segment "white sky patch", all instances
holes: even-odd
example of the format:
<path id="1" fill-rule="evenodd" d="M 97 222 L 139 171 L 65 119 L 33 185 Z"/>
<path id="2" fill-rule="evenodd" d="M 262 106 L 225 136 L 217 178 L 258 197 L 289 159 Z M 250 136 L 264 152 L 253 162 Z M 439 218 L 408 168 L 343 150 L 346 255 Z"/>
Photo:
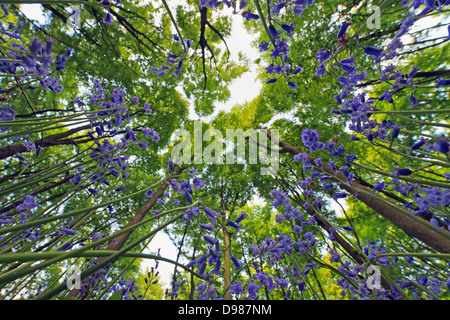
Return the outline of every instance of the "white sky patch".
<path id="1" fill-rule="evenodd" d="M 44 24 L 47 22 L 44 14 L 42 9 L 43 9 L 41 5 L 39 4 L 21 4 L 20 9 L 25 16 L 30 19 L 36 21 L 40 24 Z"/>

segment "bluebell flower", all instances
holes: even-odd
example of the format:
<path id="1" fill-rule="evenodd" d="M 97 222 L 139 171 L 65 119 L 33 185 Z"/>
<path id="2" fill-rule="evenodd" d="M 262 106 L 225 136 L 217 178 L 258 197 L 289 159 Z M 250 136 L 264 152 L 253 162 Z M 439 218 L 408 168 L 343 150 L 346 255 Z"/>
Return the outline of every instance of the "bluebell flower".
<path id="1" fill-rule="evenodd" d="M 239 225 L 232 220 L 228 220 L 227 223 L 227 224 L 235 229 L 237 230 L 235 231 L 239 231 L 240 227 L 241 229 L 240 225 Z"/>
<path id="2" fill-rule="evenodd" d="M 299 84 L 289 81 L 288 80 L 288 85 L 294 90 L 298 85 Z"/>
<path id="3" fill-rule="evenodd" d="M 106 23 L 107 24 L 111 25 L 113 24 L 112 19 L 112 17 L 110 13 L 106 13 L 104 20 L 102 22 Z"/>
<path id="4" fill-rule="evenodd" d="M 238 223 L 245 219 L 246 217 L 247 219 L 247 214 L 244 212 L 242 212 L 241 215 L 238 216 L 235 220 L 236 223 Z"/>
<path id="5" fill-rule="evenodd" d="M 395 168 L 394 167 L 393 172 L 396 176 L 404 176 L 411 175 L 412 173 L 412 171 L 410 169 L 406 168 Z"/>
<path id="6" fill-rule="evenodd" d="M 449 142 L 447 137 L 441 136 L 436 139 L 438 142 L 438 148 L 439 152 L 445 155 L 449 152 Z"/>
<path id="7" fill-rule="evenodd" d="M 62 227 L 62 231 L 64 234 L 71 235 L 75 235 L 76 233 L 76 231 L 68 228 Z"/>
<path id="8" fill-rule="evenodd" d="M 213 238 L 207 235 L 204 235 L 203 237 L 205 241 L 212 245 L 215 245 L 218 240 L 215 238 Z"/>
<path id="9" fill-rule="evenodd" d="M 252 20 L 257 20 L 259 19 L 259 15 L 252 13 L 250 9 L 247 10 L 243 12 L 242 13 L 242 17 L 244 17 L 247 21 Z"/>
<path id="10" fill-rule="evenodd" d="M 385 92 L 381 97 L 380 95 L 379 101 L 386 100 L 390 103 L 393 103 L 392 94 L 387 88 Z"/>
<path id="11" fill-rule="evenodd" d="M 427 144 L 427 139 L 423 138 L 420 139 L 420 140 L 415 143 L 411 146 L 411 150 L 416 150 L 423 146 L 426 142 Z"/>
<path id="12" fill-rule="evenodd" d="M 334 200 L 345 198 L 347 197 L 347 194 L 344 192 L 336 192 L 333 197 Z"/>
<path id="13" fill-rule="evenodd" d="M 26 147 L 27 151 L 31 151 L 35 150 L 35 144 L 32 142 L 28 140 L 26 140 L 21 144 Z"/>
<path id="14" fill-rule="evenodd" d="M 262 52 L 267 51 L 269 48 L 269 43 L 265 41 L 263 41 L 259 43 L 259 48 L 261 53 Z"/>
<path id="15" fill-rule="evenodd" d="M 323 63 L 324 61 L 330 57 L 330 51 L 328 50 L 322 50 L 322 48 L 320 48 L 318 52 L 316 54 L 316 61 L 317 59 L 319 63 Z"/>
<path id="16" fill-rule="evenodd" d="M 325 68 L 323 64 L 322 64 L 316 68 L 316 71 L 315 76 L 319 77 L 323 77 L 325 74 Z"/>
<path id="17" fill-rule="evenodd" d="M 292 34 L 294 30 L 294 23 L 292 23 L 288 25 L 287 24 L 283 24 L 281 25 L 281 29 L 282 29 L 287 32 L 287 33 L 289 36 L 292 35 Z"/>
<path id="18" fill-rule="evenodd" d="M 441 86 L 449 86 L 450 84 L 450 79 L 442 79 L 440 78 L 435 81 L 436 85 L 436 89 L 437 88 Z"/>
<path id="19" fill-rule="evenodd" d="M 269 29 L 270 34 L 274 40 L 275 40 L 279 39 L 281 32 L 276 30 L 276 28 L 272 25 L 270 25 L 268 29 Z"/>
<path id="20" fill-rule="evenodd" d="M 368 55 L 373 56 L 377 61 L 383 50 L 381 49 L 379 49 L 373 46 L 369 46 L 364 49 L 364 53 Z"/>

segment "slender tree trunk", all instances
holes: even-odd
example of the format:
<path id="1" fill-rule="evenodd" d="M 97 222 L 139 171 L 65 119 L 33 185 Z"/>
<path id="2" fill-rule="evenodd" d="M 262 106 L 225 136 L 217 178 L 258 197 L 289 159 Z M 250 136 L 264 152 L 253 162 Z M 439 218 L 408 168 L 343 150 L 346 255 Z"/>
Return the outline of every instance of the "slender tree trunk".
<path id="1" fill-rule="evenodd" d="M 230 237 L 228 231 L 224 227 L 223 231 L 224 243 L 224 262 L 223 266 L 224 270 L 224 282 L 223 286 L 225 291 L 224 298 L 227 300 L 231 300 L 231 295 L 229 291 L 229 287 L 231 283 L 231 270 L 230 259 L 231 261 L 230 252 L 230 245 L 231 247 Z M 225 204 L 222 200 L 222 222 L 224 226 L 227 226 L 226 208 Z"/>
<path id="2" fill-rule="evenodd" d="M 82 130 L 91 129 L 91 124 L 86 125 L 69 130 L 62 133 L 47 136 L 42 139 L 38 139 L 34 141 L 34 145 L 37 146 L 45 147 L 49 146 L 77 144 L 74 139 L 62 139 L 68 137 Z M 16 154 L 17 153 L 22 153 L 27 151 L 27 148 L 22 144 L 14 144 L 16 145 L 11 145 L 0 148 L 0 160 L 7 158 Z M 83 142 L 89 141 L 88 139 Z"/>

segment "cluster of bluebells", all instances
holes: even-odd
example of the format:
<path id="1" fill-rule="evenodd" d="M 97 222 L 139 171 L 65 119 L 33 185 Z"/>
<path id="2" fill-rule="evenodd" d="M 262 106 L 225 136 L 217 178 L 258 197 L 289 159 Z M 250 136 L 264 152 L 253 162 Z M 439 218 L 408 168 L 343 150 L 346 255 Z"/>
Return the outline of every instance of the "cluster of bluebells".
<path id="1" fill-rule="evenodd" d="M 82 167 L 78 167 L 70 182 L 77 186 L 81 189 L 86 188 L 89 193 L 96 196 L 99 191 L 97 187 L 92 186 L 99 183 L 111 188 L 115 185 L 111 180 L 112 179 L 119 181 L 129 176 L 130 172 L 126 170 L 129 168 L 128 156 L 124 153 L 128 147 L 135 144 L 145 151 L 149 146 L 146 137 L 150 137 L 152 141 L 156 142 L 160 139 L 158 133 L 153 129 L 146 127 L 142 128 L 143 139 L 138 141 L 138 136 L 136 131 L 125 126 L 131 119 L 130 113 L 130 108 L 125 102 L 125 93 L 123 89 L 114 89 L 107 100 L 106 91 L 102 86 L 99 79 L 94 79 L 93 84 L 93 91 L 87 103 L 100 111 L 88 115 L 93 130 L 88 132 L 87 134 L 94 144 L 90 149 L 89 157 L 97 162 L 96 171 L 92 172 Z M 142 108 L 147 115 L 151 115 L 152 111 L 148 102 L 144 102 Z M 77 97 L 73 103 L 82 109 L 87 104 Z M 132 97 L 133 107 L 139 107 L 139 97 Z M 113 189 L 113 192 L 117 193 L 125 189 L 124 185 Z M 87 181 L 89 185 L 85 187 L 81 181 Z M 126 134 L 119 134 L 124 131 Z M 110 212 L 113 207 L 109 207 Z"/>
<path id="2" fill-rule="evenodd" d="M 59 71 L 65 68 L 66 61 L 72 53 L 72 49 L 68 48 L 66 53 L 60 54 L 55 61 L 53 49 L 54 40 L 48 36 L 44 42 L 34 36 L 29 39 L 24 39 L 21 34 L 24 24 L 20 20 L 16 25 L 10 22 L 7 26 L 0 23 L 0 40 L 4 43 L 8 45 L 11 49 L 2 53 L 5 58 L 0 61 L 0 76 L 13 75 L 19 75 L 21 80 L 28 82 L 38 81 L 43 89 L 49 89 L 55 92 L 61 92 L 64 87 L 59 83 L 59 79 L 55 74 Z M 30 84 L 28 88 L 33 90 L 36 88 Z M 18 43 L 28 43 L 25 45 Z M 15 79 L 11 76 L 11 80 Z"/>
<path id="3" fill-rule="evenodd" d="M 1 215 L 0 220 L 0 227 L 7 226 L 19 223 L 25 223 L 36 214 L 36 209 L 40 204 L 36 201 L 35 196 L 31 195 L 26 195 L 18 202 L 20 202 L 15 208 L 16 210 L 8 214 Z M 19 245 L 22 241 L 33 242 L 40 237 L 41 233 L 41 226 L 37 226 L 32 228 L 29 228 L 21 232 L 4 244 L 0 244 L 0 249 L 2 249 L 15 244 Z M 5 235 L 1 235 L 0 240 L 7 237 Z"/>
<path id="4" fill-rule="evenodd" d="M 80 288 L 77 297 L 81 299 L 87 299 L 93 297 L 107 289 L 106 294 L 103 295 L 102 299 L 106 300 L 113 296 L 118 294 L 117 300 L 137 300 L 143 297 L 140 295 L 136 295 L 136 291 L 140 288 L 136 285 L 136 281 L 132 279 L 126 279 L 124 274 L 115 282 L 112 285 L 108 282 L 115 276 L 110 273 L 112 263 L 105 266 L 81 281 Z M 147 273 L 147 277 L 144 277 L 144 281 L 148 287 L 149 286 L 156 284 L 157 280 L 153 279 L 157 276 L 158 271 L 155 275 L 153 266 L 151 270 Z M 93 267 L 98 263 L 94 260 L 92 260 L 86 266 L 82 268 L 82 270 Z"/>
<path id="5" fill-rule="evenodd" d="M 404 73 L 389 61 L 398 55 L 399 50 L 404 47 L 400 37 L 405 35 L 416 20 L 425 14 L 435 10 L 440 10 L 448 2 L 435 4 L 431 2 L 418 0 L 413 2 L 403 1 L 402 4 L 407 8 L 413 7 L 414 10 L 425 4 L 425 8 L 416 15 L 411 12 L 407 18 L 401 22 L 399 30 L 388 45 L 382 48 L 368 46 L 363 49 L 365 54 L 373 58 L 375 63 L 380 64 L 381 68 L 381 74 L 380 81 L 389 81 L 391 86 L 378 98 L 367 98 L 367 94 L 356 90 L 356 85 L 366 79 L 366 71 L 360 72 L 355 64 L 353 55 L 337 61 L 343 75 L 336 75 L 337 79 L 340 84 L 340 93 L 336 94 L 335 98 L 339 106 L 338 110 L 332 107 L 331 114 L 350 116 L 347 128 L 353 132 L 350 141 L 359 141 L 363 135 L 368 141 L 398 139 L 402 128 L 398 124 L 386 119 L 381 122 L 371 117 L 378 104 L 384 101 L 390 104 L 394 104 L 394 93 L 404 86 L 414 86 L 414 76 L 420 69 L 414 65 L 408 73 Z M 442 198 L 448 197 L 446 191 L 438 188 L 424 188 L 420 191 L 417 185 L 408 185 L 407 189 L 413 189 L 406 192 L 402 185 L 406 185 L 394 178 L 389 184 L 393 185 L 392 190 L 397 191 L 414 199 L 415 204 L 414 208 L 408 210 L 417 215 L 430 214 L 430 208 L 448 208 L 448 204 Z M 424 148 L 429 152 L 434 151 L 447 156 L 449 149 L 449 142 L 447 137 L 441 136 L 432 140 L 421 137 L 410 146 L 410 152 Z M 321 49 L 316 53 L 316 58 L 320 65 L 317 69 L 316 76 L 321 77 L 325 74 L 325 63 L 334 58 L 330 51 Z M 314 130 L 305 130 L 302 134 L 302 140 L 305 146 L 314 152 L 318 140 Z M 413 174 L 413 170 L 406 168 L 398 168 L 394 167 L 391 173 L 395 176 L 405 176 Z M 338 33 L 338 38 L 342 37 L 348 29 L 349 23 L 343 23 Z M 384 181 L 376 184 L 374 192 L 384 190 L 387 185 Z M 419 104 L 412 91 L 409 98 L 411 106 Z M 443 79 L 439 79 L 437 86 L 446 85 Z M 348 170 L 344 168 L 343 172 L 347 178 Z M 448 221 L 448 217 L 444 213 L 441 217 Z M 302 163 L 308 165 L 308 159 Z M 437 225 L 436 218 L 432 223 Z M 415 194 L 410 192 L 416 188 Z M 410 201 L 406 207 L 412 206 Z M 360 46 L 359 39 L 356 40 Z M 342 193 L 342 198 L 346 195 Z M 332 185 L 328 184 L 327 188 Z"/>
<path id="6" fill-rule="evenodd" d="M 7 26 L 0 23 L 0 41 L 11 48 L 10 50 L 2 50 L 2 54 L 3 58 L 0 62 L 0 77 L 8 77 L 11 81 L 11 88 L 0 88 L 0 92 L 9 93 L 13 88 L 14 77 L 9 77 L 12 75 L 19 75 L 22 82 L 29 82 L 28 89 L 35 90 L 34 82 L 39 82 L 43 90 L 48 89 L 55 92 L 61 92 L 64 86 L 59 82 L 59 78 L 56 76 L 57 72 L 65 68 L 65 63 L 72 53 L 72 49 L 68 48 L 65 53 L 61 54 L 55 59 L 55 53 L 53 50 L 54 40 L 48 36 L 44 42 L 34 36 L 29 39 L 23 39 L 21 32 L 24 26 L 23 22 L 18 21 L 16 25 L 10 22 Z M 0 106 L 0 121 L 11 121 L 15 119 L 16 112 L 14 110 L 12 105 Z M 5 133 L 11 127 L 3 126 L 0 130 L 1 133 Z M 7 7 L 2 4 L 5 14 L 9 14 Z M 33 146 L 28 145 L 28 151 L 33 150 Z M 26 45 L 18 44 L 20 43 L 26 43 Z"/>
<path id="7" fill-rule="evenodd" d="M 198 295 L 199 299 L 203 300 L 210 299 L 216 299 L 217 295 L 216 290 L 212 283 L 214 276 L 221 276 L 221 261 L 223 254 L 223 250 L 230 250 L 230 248 L 222 249 L 219 244 L 219 240 L 212 235 L 216 232 L 215 231 L 220 225 L 217 220 L 221 213 L 214 211 L 207 207 L 203 207 L 204 216 L 208 221 L 210 223 L 199 223 L 199 227 L 206 234 L 203 234 L 203 239 L 208 248 L 208 252 L 196 258 L 188 263 L 186 267 L 190 268 L 197 267 L 197 273 L 203 277 L 205 281 L 198 284 L 195 289 Z M 232 228 L 237 232 L 241 229 L 240 222 L 246 218 L 247 218 L 247 214 L 243 211 L 237 218 L 228 220 L 227 225 Z M 242 263 L 237 259 L 235 255 L 231 253 L 231 259 L 237 271 L 242 267 Z M 176 291 L 175 287 L 172 292 Z"/>

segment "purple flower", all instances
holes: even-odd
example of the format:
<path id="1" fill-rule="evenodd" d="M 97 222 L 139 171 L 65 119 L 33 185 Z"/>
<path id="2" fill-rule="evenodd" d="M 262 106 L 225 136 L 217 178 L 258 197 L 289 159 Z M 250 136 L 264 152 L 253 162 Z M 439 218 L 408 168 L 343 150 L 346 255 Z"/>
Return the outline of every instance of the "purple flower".
<path id="1" fill-rule="evenodd" d="M 290 201 L 288 197 L 287 193 L 281 191 L 273 190 L 271 191 L 270 192 L 270 196 L 275 200 L 271 203 L 274 208 L 276 208 L 281 206 L 285 206 L 290 204 Z"/>
<path id="2" fill-rule="evenodd" d="M 212 245 L 215 245 L 218 240 L 207 235 L 204 235 L 203 237 L 205 241 Z"/>
<path id="3" fill-rule="evenodd" d="M 335 200 L 343 198 L 346 198 L 347 196 L 348 195 L 344 192 L 336 192 L 333 197 L 334 201 Z"/>
<path id="4" fill-rule="evenodd" d="M 248 10 L 247 10 L 243 12 L 242 11 L 242 15 L 247 21 L 252 20 L 258 20 L 259 18 L 260 17 L 256 14 L 253 14 L 249 8 Z"/>
<path id="5" fill-rule="evenodd" d="M 172 160 L 169 160 L 165 163 L 167 163 L 170 171 L 173 171 L 174 169 L 174 165 Z"/>
<path id="6" fill-rule="evenodd" d="M 0 4 L 1 8 L 3 11 L 5 15 L 9 15 L 9 11 L 6 6 L 5 4 L 1 4 L 1 6 Z"/>
<path id="7" fill-rule="evenodd" d="M 288 85 L 294 90 L 298 85 L 299 84 L 289 81 L 288 80 Z"/>
<path id="8" fill-rule="evenodd" d="M 23 142 L 22 145 L 26 147 L 27 151 L 33 151 L 35 148 L 35 144 L 32 142 L 27 140 Z"/>
<path id="9" fill-rule="evenodd" d="M 248 285 L 248 299 L 257 300 L 259 298 L 258 293 L 260 286 L 257 285 L 250 281 Z"/>
<path id="10" fill-rule="evenodd" d="M 275 40 L 279 38 L 281 33 L 281 32 L 276 30 L 276 28 L 272 25 L 269 26 L 269 31 L 273 39 L 275 39 Z"/>
<path id="11" fill-rule="evenodd" d="M 106 23 L 107 24 L 111 25 L 113 24 L 112 19 L 112 17 L 110 13 L 106 13 L 104 20 L 102 22 Z"/>
<path id="12" fill-rule="evenodd" d="M 299 153 L 295 155 L 294 154 L 293 160 L 296 162 L 300 161 L 301 159 L 303 164 L 309 163 L 308 154 L 306 153 Z"/>
<path id="13" fill-rule="evenodd" d="M 62 231 L 64 234 L 71 235 L 75 235 L 76 233 L 76 231 L 74 230 L 63 227 L 62 226 Z"/>
<path id="14" fill-rule="evenodd" d="M 448 138 L 442 136 L 436 139 L 438 142 L 438 148 L 439 152 L 440 152 L 446 156 L 449 151 L 449 143 Z"/>
<path id="15" fill-rule="evenodd" d="M 385 92 L 381 97 L 380 95 L 379 101 L 386 100 L 390 103 L 393 103 L 392 94 L 387 88 Z"/>
<path id="16" fill-rule="evenodd" d="M 425 138 L 421 138 L 420 140 L 415 143 L 411 146 L 411 150 L 416 150 L 423 146 L 427 141 Z"/>
<path id="17" fill-rule="evenodd" d="M 411 175 L 412 173 L 412 171 L 410 169 L 406 168 L 394 168 L 393 172 L 396 176 L 400 176 Z"/>
<path id="18" fill-rule="evenodd" d="M 316 60 L 320 61 L 319 62 L 319 63 L 323 63 L 326 59 L 330 57 L 330 51 L 328 50 L 322 50 L 322 48 L 320 48 L 318 52 L 316 54 Z"/>
<path id="19" fill-rule="evenodd" d="M 302 141 L 306 148 L 307 146 L 311 151 L 315 151 L 317 147 L 317 143 L 320 139 L 317 130 L 312 130 L 307 128 L 305 129 L 304 129 L 301 135 Z"/>
<path id="20" fill-rule="evenodd" d="M 149 115 L 153 112 L 152 111 L 150 108 L 150 104 L 147 102 L 145 102 L 143 107 L 147 115 Z"/>
<path id="21" fill-rule="evenodd" d="M 300 5 L 295 5 L 292 11 L 299 16 L 302 16 L 304 10 L 304 6 Z"/>
<path id="22" fill-rule="evenodd" d="M 246 217 L 247 219 L 247 214 L 244 212 L 242 212 L 242 214 L 238 216 L 235 220 L 236 223 L 238 223 L 245 219 Z"/>
<path id="23" fill-rule="evenodd" d="M 316 68 L 316 71 L 315 76 L 319 77 L 323 77 L 325 74 L 325 68 L 323 64 L 320 65 L 320 66 Z"/>
<path id="24" fill-rule="evenodd" d="M 348 27 L 352 24 L 348 22 L 343 22 L 339 31 L 337 35 L 337 38 L 340 39 L 346 32 L 348 28 Z"/>
<path id="25" fill-rule="evenodd" d="M 269 43 L 265 41 L 263 41 L 259 44 L 260 52 L 267 51 L 269 48 Z"/>
<path id="26" fill-rule="evenodd" d="M 217 219 L 220 215 L 220 213 L 214 211 L 206 207 L 203 208 L 205 212 L 213 221 Z"/>
<path id="27" fill-rule="evenodd" d="M 369 46 L 364 49 L 364 53 L 368 55 L 373 56 L 377 61 L 383 50 L 381 49 L 379 49 L 373 46 Z"/>
<path id="28" fill-rule="evenodd" d="M 58 251 L 64 251 L 68 249 L 72 244 L 71 240 L 70 242 L 69 242 L 65 244 L 60 248 L 59 247 Z"/>
<path id="29" fill-rule="evenodd" d="M 209 231 L 210 233 L 213 229 L 215 227 L 211 224 L 200 224 L 200 226 L 201 228 Z"/>
<path id="30" fill-rule="evenodd" d="M 39 206 L 39 204 L 35 202 L 35 199 L 33 195 L 26 195 L 23 199 L 23 200 L 22 204 L 18 205 L 16 208 L 17 212 L 20 212 L 25 210 L 32 209 Z"/>
<path id="31" fill-rule="evenodd" d="M 289 36 L 292 35 L 292 34 L 294 30 L 294 23 L 292 23 L 288 25 L 287 24 L 283 24 L 281 25 L 281 29 L 282 29 L 287 32 L 287 33 Z"/>
<path id="32" fill-rule="evenodd" d="M 227 224 L 235 229 L 237 230 L 235 231 L 239 231 L 240 227 L 241 229 L 240 225 L 239 225 L 232 220 L 228 220 L 227 223 Z"/>
<path id="33" fill-rule="evenodd" d="M 160 138 L 157 132 L 153 129 L 149 129 L 148 127 L 144 127 L 142 130 L 143 133 L 145 137 L 150 136 L 150 138 L 154 141 L 159 141 Z"/>
<path id="34" fill-rule="evenodd" d="M 242 265 L 241 264 L 234 255 L 231 255 L 231 259 L 234 264 L 236 268 L 236 269 L 240 269 Z"/>
<path id="35" fill-rule="evenodd" d="M 241 283 L 239 282 L 238 282 L 234 284 L 231 284 L 229 290 L 230 294 L 236 294 L 236 295 L 244 293 L 244 291 Z"/>
<path id="36" fill-rule="evenodd" d="M 154 192 L 150 189 L 146 191 L 145 191 L 144 195 L 148 198 L 150 198 L 153 194 Z"/>
<path id="37" fill-rule="evenodd" d="M 202 189 L 206 187 L 206 185 L 197 177 L 195 177 L 192 182 L 193 182 L 193 187 L 196 189 Z"/>

